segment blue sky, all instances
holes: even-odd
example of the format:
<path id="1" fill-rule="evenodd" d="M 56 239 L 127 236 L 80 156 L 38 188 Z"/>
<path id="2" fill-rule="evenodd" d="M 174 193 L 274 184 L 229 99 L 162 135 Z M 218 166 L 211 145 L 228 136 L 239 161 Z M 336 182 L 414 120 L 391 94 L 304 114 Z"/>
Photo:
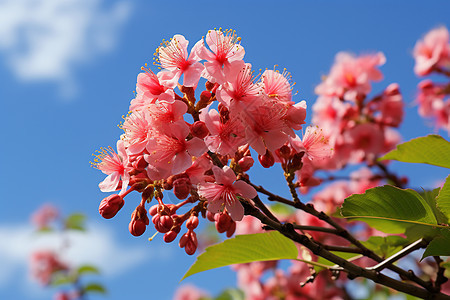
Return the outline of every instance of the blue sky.
<path id="1" fill-rule="evenodd" d="M 450 27 L 450 2 L 444 1 L 228 1 L 218 5 L 210 1 L 173 1 L 167 5 L 163 1 L 47 0 L 5 0 L 0 3 L 0 110 L 3 121 L 0 176 L 0 299 L 49 299 L 52 294 L 30 281 L 26 267 L 26 254 L 41 243 L 29 238 L 31 227 L 28 216 L 43 203 L 54 203 L 65 214 L 80 211 L 88 215 L 90 234 L 84 237 L 71 236 L 79 260 L 95 260 L 104 271 L 100 279 L 110 291 L 107 297 L 96 297 L 91 299 L 125 299 L 138 296 L 142 299 L 170 299 L 179 280 L 194 260 L 175 244 L 164 244 L 160 236 L 150 243 L 146 239 L 155 231 L 150 229 L 142 238 L 134 238 L 128 232 L 129 216 L 138 203 L 138 195 L 128 197 L 124 209 L 112 220 L 103 220 L 98 213 L 99 202 L 105 196 L 96 186 L 105 176 L 88 165 L 93 152 L 103 146 L 114 145 L 121 132 L 117 125 L 127 112 L 141 65 L 152 62 L 152 55 L 162 40 L 182 33 L 192 45 L 214 27 L 235 28 L 246 51 L 245 60 L 258 69 L 271 68 L 276 64 L 290 71 L 296 84 L 296 101 L 306 100 L 310 109 L 316 98 L 313 91 L 321 76 L 327 73 L 338 51 L 361 53 L 383 51 L 388 60 L 381 69 L 386 79 L 372 87 L 375 94 L 391 83 L 399 83 L 406 104 L 406 118 L 399 131 L 405 140 L 435 132 L 428 122 L 418 117 L 413 101 L 419 79 L 413 73 L 412 50 L 416 41 L 432 28 L 442 25 Z M 430 187 L 448 174 L 438 168 L 393 163 L 392 168 L 411 177 L 411 186 Z M 215 294 L 224 288 L 235 284 L 234 274 L 226 268 L 197 275 L 188 280 Z M 283 183 L 272 184 L 282 176 L 270 170 L 253 173 L 256 182 L 262 183 L 283 194 L 287 192 Z M 447 132 L 439 132 L 447 138 Z"/>

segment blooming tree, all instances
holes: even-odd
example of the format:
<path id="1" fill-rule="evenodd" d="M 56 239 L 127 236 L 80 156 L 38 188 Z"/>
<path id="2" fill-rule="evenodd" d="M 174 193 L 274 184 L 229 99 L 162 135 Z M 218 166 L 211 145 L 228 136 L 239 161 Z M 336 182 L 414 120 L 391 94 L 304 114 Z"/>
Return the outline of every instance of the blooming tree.
<path id="1" fill-rule="evenodd" d="M 63 258 L 70 247 L 70 241 L 65 237 L 65 233 L 75 230 L 80 231 L 85 231 L 84 219 L 84 215 L 76 213 L 63 218 L 57 208 L 50 204 L 45 204 L 33 213 L 31 220 L 36 227 L 38 233 L 43 234 L 47 234 L 58 230 L 61 234 L 61 240 L 58 248 L 48 249 L 38 249 L 31 253 L 30 260 L 30 274 L 37 282 L 46 287 L 57 287 L 58 289 L 54 296 L 54 300 L 86 300 L 89 294 L 96 293 L 106 293 L 105 289 L 101 284 L 93 282 L 85 283 L 85 275 L 99 274 L 98 270 L 95 266 L 89 265 L 83 265 L 77 266 Z"/>
<path id="2" fill-rule="evenodd" d="M 316 88 L 318 99 L 313 105 L 312 126 L 305 126 L 307 102 L 295 100 L 290 72 L 273 69 L 257 74 L 244 59 L 245 51 L 240 39 L 233 30 L 213 29 L 189 50 L 186 38 L 178 34 L 156 48 L 154 63 L 160 70 L 156 74 L 146 65 L 137 78 L 135 99 L 131 100 L 129 112 L 120 126 L 123 130 L 116 147 L 100 150 L 92 164 L 108 176 L 98 185 L 103 192 L 120 191 L 101 200 L 99 214 L 108 219 L 114 217 L 125 204 L 124 198 L 133 191 L 141 193 L 142 199 L 132 214 L 129 229 L 133 236 L 143 235 L 150 223 L 168 244 L 174 241 L 189 255 L 195 254 L 199 245 L 197 234 L 200 219 L 214 223 L 216 230 L 231 239 L 210 247 L 201 255 L 184 277 L 215 267 L 235 264 L 239 285 L 246 299 L 338 299 L 351 297 L 345 287 L 349 279 L 363 278 L 396 291 L 423 298 L 449 299 L 447 282 L 449 263 L 440 258 L 449 254 L 450 183 L 446 182 L 442 189 L 418 192 L 404 188 L 408 178 L 398 176 L 389 170 L 387 160 L 418 162 L 450 167 L 450 143 L 435 134 L 396 146 L 401 138 L 396 128 L 402 123 L 404 102 L 397 83 L 388 84 L 385 89 L 372 95 L 372 83 L 384 79 L 380 68 L 387 60 L 382 52 L 357 56 L 349 53 L 338 53 L 330 72 Z M 415 48 L 416 73 L 422 76 L 434 71 L 449 76 L 450 48 L 447 29 L 439 28 L 429 33 Z M 436 117 L 438 125 L 448 129 L 448 86 L 431 83 L 420 83 L 428 89 L 418 96 L 421 114 Z M 281 167 L 291 198 L 287 199 L 254 182 L 250 172 L 257 162 L 265 168 Z M 208 296 L 190 286 L 177 294 L 176 299 L 199 299 Z M 405 256 L 419 265 L 419 271 L 406 270 L 393 263 Z M 361 164 L 361 169 L 341 178 L 331 173 L 352 164 Z M 325 186 L 307 203 L 301 202 L 301 195 L 318 185 Z M 423 257 L 430 268 L 425 271 L 411 252 L 426 247 Z M 279 259 L 290 259 L 293 263 L 286 271 L 277 267 Z M 177 204 L 167 203 L 169 190 L 180 200 Z M 262 280 L 266 270 L 275 270 L 272 277 Z M 147 206 L 154 199 L 155 205 Z"/>

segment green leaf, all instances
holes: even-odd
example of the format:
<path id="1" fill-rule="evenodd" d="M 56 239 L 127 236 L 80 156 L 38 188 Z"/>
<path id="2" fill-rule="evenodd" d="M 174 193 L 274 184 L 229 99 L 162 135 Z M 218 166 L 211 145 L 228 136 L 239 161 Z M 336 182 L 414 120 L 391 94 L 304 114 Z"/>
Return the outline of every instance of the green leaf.
<path id="1" fill-rule="evenodd" d="M 295 211 L 295 209 L 289 206 L 279 203 L 274 203 L 276 204 L 270 205 L 270 209 L 275 215 L 280 216 L 287 216 L 292 215 Z"/>
<path id="2" fill-rule="evenodd" d="M 90 265 L 82 265 L 77 269 L 77 273 L 80 274 L 92 273 L 95 274 L 100 274 L 99 270 L 94 266 Z"/>
<path id="3" fill-rule="evenodd" d="M 401 250 L 404 245 L 410 244 L 408 240 L 402 237 L 393 235 L 394 236 L 388 236 L 384 237 L 378 236 L 374 236 L 370 237 L 367 241 L 361 243 L 365 246 L 374 252 L 381 257 L 386 258 L 392 255 Z"/>
<path id="4" fill-rule="evenodd" d="M 422 257 L 422 259 L 429 256 L 450 256 L 450 229 L 440 229 L 440 234 L 433 239 L 429 244 L 424 253 Z"/>
<path id="5" fill-rule="evenodd" d="M 267 261 L 285 259 L 295 259 L 298 255 L 298 250 L 294 242 L 287 238 L 277 231 L 245 235 L 238 235 L 234 238 L 228 239 L 223 242 L 206 248 L 205 252 L 199 255 L 195 263 L 190 268 L 181 280 L 182 280 L 194 274 L 208 270 L 234 264 L 247 263 L 257 261 Z"/>
<path id="6" fill-rule="evenodd" d="M 440 265 L 441 267 L 445 268 L 444 275 L 445 277 L 450 278 L 450 259 L 447 259 L 447 261 L 443 261 Z"/>
<path id="7" fill-rule="evenodd" d="M 448 223 L 448 219 L 437 206 L 437 196 L 438 196 L 440 192 L 440 188 L 437 188 L 430 191 L 425 191 L 422 193 L 420 193 L 423 198 L 427 201 L 428 205 L 432 208 L 433 212 L 435 215 L 438 223 L 440 224 L 444 223 Z M 450 202 L 450 196 L 449 198 L 448 202 L 449 200 Z"/>
<path id="8" fill-rule="evenodd" d="M 96 283 L 91 283 L 84 286 L 83 290 L 87 293 L 90 292 L 92 292 L 104 294 L 106 293 L 106 289 L 103 286 L 103 285 Z"/>
<path id="9" fill-rule="evenodd" d="M 346 218 L 360 220 L 381 231 L 394 234 L 404 233 L 407 228 L 413 225 L 420 225 L 434 227 L 443 227 L 438 225 L 432 209 L 428 204 L 416 191 L 409 189 L 404 190 L 392 186 L 387 185 L 370 189 L 363 194 L 355 194 L 345 199 L 341 209 L 341 215 Z"/>
<path id="10" fill-rule="evenodd" d="M 450 168 L 450 143 L 440 136 L 438 135 L 427 135 L 429 136 L 416 138 L 404 143 L 397 145 L 397 148 L 391 151 L 378 160 L 396 160 L 404 162 L 417 163 L 424 163 L 443 167 Z"/>
<path id="11" fill-rule="evenodd" d="M 245 295 L 243 291 L 238 289 L 228 289 L 224 291 L 220 294 L 220 295 L 213 299 L 216 300 L 245 300 Z"/>
<path id="12" fill-rule="evenodd" d="M 53 286 L 58 286 L 62 285 L 71 284 L 75 281 L 76 277 L 70 275 L 65 272 L 56 272 L 58 273 L 54 273 L 52 277 L 51 284 Z"/>
<path id="13" fill-rule="evenodd" d="M 440 211 L 444 214 L 447 219 L 447 225 L 450 219 L 450 176 L 448 176 L 445 182 L 436 199 L 436 204 Z"/>
<path id="14" fill-rule="evenodd" d="M 84 223 L 86 218 L 85 215 L 84 215 L 80 213 L 75 213 L 70 215 L 69 215 L 65 221 L 65 225 L 66 229 L 70 229 L 74 230 L 85 231 Z"/>

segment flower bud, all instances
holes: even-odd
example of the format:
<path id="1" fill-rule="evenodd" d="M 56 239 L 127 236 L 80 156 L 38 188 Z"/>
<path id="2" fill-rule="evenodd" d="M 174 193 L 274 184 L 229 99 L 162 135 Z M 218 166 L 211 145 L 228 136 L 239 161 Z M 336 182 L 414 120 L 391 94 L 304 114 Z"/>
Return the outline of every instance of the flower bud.
<path id="1" fill-rule="evenodd" d="M 209 211 L 207 211 L 206 216 L 209 221 L 214 222 L 215 220 L 215 213 L 213 213 Z"/>
<path id="2" fill-rule="evenodd" d="M 201 92 L 200 99 L 198 103 L 196 108 L 199 110 L 204 108 L 209 105 L 212 101 L 212 93 L 206 90 Z"/>
<path id="3" fill-rule="evenodd" d="M 226 213 L 220 213 L 218 217 L 217 216 L 216 225 L 215 223 L 216 228 L 219 233 L 223 233 L 227 231 L 229 228 L 231 224 L 232 220 L 230 216 Z"/>
<path id="4" fill-rule="evenodd" d="M 140 236 L 144 233 L 146 229 L 146 225 L 144 221 L 140 220 L 132 220 L 129 224 L 129 229 L 130 233 L 134 236 Z"/>
<path id="5" fill-rule="evenodd" d="M 132 162 L 132 167 L 137 170 L 141 170 L 139 171 L 145 170 L 145 169 L 148 165 L 148 164 L 145 160 L 143 156 L 142 155 L 138 157 L 137 158 L 137 159 Z"/>
<path id="6" fill-rule="evenodd" d="M 232 222 L 229 228 L 226 233 L 226 235 L 229 239 L 235 232 L 236 228 L 236 222 L 232 221 Z"/>
<path id="7" fill-rule="evenodd" d="M 189 178 L 178 178 L 180 179 L 176 179 L 173 183 L 173 191 L 176 197 L 181 200 L 186 198 L 190 193 L 191 189 L 192 186 L 190 181 Z"/>
<path id="8" fill-rule="evenodd" d="M 154 186 L 152 185 L 148 185 L 144 190 L 142 193 L 142 199 L 145 201 L 149 202 L 153 199 L 154 191 Z"/>
<path id="9" fill-rule="evenodd" d="M 205 123 L 201 121 L 195 121 L 190 127 L 190 131 L 193 136 L 202 139 L 206 137 L 209 133 L 208 128 L 207 128 Z"/>
<path id="10" fill-rule="evenodd" d="M 254 162 L 253 158 L 250 156 L 245 156 L 238 161 L 239 166 L 243 172 L 245 172 L 247 171 L 253 166 Z"/>
<path id="11" fill-rule="evenodd" d="M 107 197 L 102 200 L 99 207 L 99 211 L 100 215 L 106 219 L 109 219 L 115 216 L 119 210 L 123 207 L 124 203 L 123 199 L 120 195 L 114 194 Z"/>
<path id="12" fill-rule="evenodd" d="M 186 227 L 191 230 L 193 230 L 198 226 L 199 222 L 199 220 L 197 216 L 191 215 L 187 221 L 186 223 Z"/>
<path id="13" fill-rule="evenodd" d="M 273 166 L 275 162 L 275 160 L 272 154 L 269 150 L 266 150 L 266 153 L 263 155 L 258 155 L 258 158 L 261 165 L 265 168 L 269 168 Z"/>
<path id="14" fill-rule="evenodd" d="M 286 160 L 290 158 L 291 153 L 291 149 L 288 146 L 284 145 L 279 149 L 277 150 L 277 154 L 282 158 L 286 159 Z"/>
<path id="15" fill-rule="evenodd" d="M 206 90 L 211 91 L 214 87 L 215 85 L 216 84 L 209 81 L 208 80 L 205 84 L 205 86 Z"/>
<path id="16" fill-rule="evenodd" d="M 157 214 L 158 210 L 158 208 L 159 204 L 155 204 L 157 205 L 153 205 L 151 208 L 150 206 L 149 213 L 151 216 L 155 216 Z"/>
<path id="17" fill-rule="evenodd" d="M 174 231 L 167 231 L 169 232 L 165 233 L 163 238 L 166 243 L 169 243 L 173 241 L 177 236 L 178 232 Z"/>

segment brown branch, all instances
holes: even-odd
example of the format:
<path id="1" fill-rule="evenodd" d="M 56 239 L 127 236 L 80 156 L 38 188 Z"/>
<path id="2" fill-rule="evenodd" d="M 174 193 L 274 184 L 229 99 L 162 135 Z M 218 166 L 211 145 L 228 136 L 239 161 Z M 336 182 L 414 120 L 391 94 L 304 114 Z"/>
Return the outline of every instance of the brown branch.
<path id="1" fill-rule="evenodd" d="M 324 221 L 333 227 L 337 229 L 337 235 L 342 237 L 350 242 L 357 247 L 361 249 L 363 255 L 370 258 L 379 263 L 381 263 L 384 259 L 380 257 L 372 251 L 366 247 L 354 237 L 344 228 L 338 224 L 327 215 L 325 213 L 316 211 L 312 204 L 306 204 L 306 205 L 301 202 L 295 203 L 292 201 L 284 198 L 280 196 L 274 194 L 260 186 L 255 185 L 250 183 L 257 191 L 262 193 L 268 196 L 268 200 L 272 201 L 276 201 L 302 210 Z M 416 276 L 412 270 L 406 271 L 392 264 L 388 264 L 387 268 L 395 272 L 401 276 L 401 278 L 410 280 L 422 286 L 431 291 L 433 290 L 432 283 L 424 280 Z"/>
<path id="2" fill-rule="evenodd" d="M 246 202 L 242 202 L 244 206 L 246 215 L 251 215 L 259 219 L 261 222 L 278 231 L 290 239 L 302 245 L 311 250 L 314 254 L 322 257 L 342 267 L 348 274 L 349 279 L 353 279 L 357 277 L 363 277 L 385 286 L 389 287 L 398 291 L 422 298 L 445 299 L 450 299 L 450 296 L 440 293 L 432 293 L 420 287 L 391 278 L 374 270 L 367 270 L 352 263 L 340 257 L 335 255 L 314 242 L 306 236 L 297 233 L 291 223 L 281 224 L 274 221 L 266 216 L 253 206 Z"/>
<path id="3" fill-rule="evenodd" d="M 437 271 L 437 276 L 435 282 L 435 287 L 439 292 L 441 289 L 441 285 L 448 281 L 448 277 L 447 279 L 444 274 L 445 270 L 446 269 L 439 264 L 441 264 L 443 260 L 438 256 L 433 256 L 437 264 L 438 272 Z"/>
<path id="4" fill-rule="evenodd" d="M 315 226 L 310 226 L 294 224 L 293 223 L 293 227 L 296 229 L 308 231 L 315 231 L 329 233 L 334 234 L 338 234 L 338 232 L 336 229 L 332 228 L 321 227 Z"/>

